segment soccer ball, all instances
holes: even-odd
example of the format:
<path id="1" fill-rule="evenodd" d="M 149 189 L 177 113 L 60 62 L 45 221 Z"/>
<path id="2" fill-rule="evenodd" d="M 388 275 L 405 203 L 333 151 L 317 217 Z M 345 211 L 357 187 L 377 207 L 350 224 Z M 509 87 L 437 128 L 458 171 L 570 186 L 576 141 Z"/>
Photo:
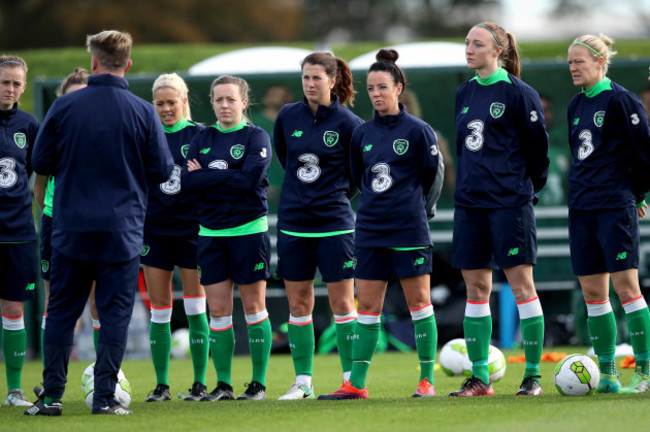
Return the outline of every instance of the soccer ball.
<path id="1" fill-rule="evenodd" d="M 125 408 L 129 407 L 131 400 L 131 387 L 121 368 L 118 372 L 117 381 L 114 395 L 115 401 Z M 92 409 L 94 393 L 94 371 L 95 363 L 91 363 L 84 371 L 81 378 L 81 386 L 85 401 L 89 409 Z"/>
<path id="2" fill-rule="evenodd" d="M 185 358 L 189 357 L 190 353 L 189 330 L 186 328 L 179 328 L 172 333 L 171 352 L 171 358 Z"/>
<path id="3" fill-rule="evenodd" d="M 439 355 L 439 363 L 444 373 L 449 376 L 460 376 L 463 372 L 463 365 L 466 358 L 467 360 L 467 352 L 465 340 L 461 338 L 453 339 L 444 344 Z"/>
<path id="4" fill-rule="evenodd" d="M 489 376 L 492 383 L 496 382 L 504 376 L 506 372 L 506 360 L 502 351 L 493 345 L 489 346 L 488 366 Z M 463 373 L 467 378 L 471 378 L 472 374 L 472 363 L 467 356 L 463 363 Z"/>
<path id="5" fill-rule="evenodd" d="M 586 355 L 578 354 L 571 354 L 562 359 L 556 366 L 554 372 L 554 380 L 556 388 L 560 394 L 567 396 L 584 396 L 594 394 L 599 382 L 599 369 L 593 360 Z"/>

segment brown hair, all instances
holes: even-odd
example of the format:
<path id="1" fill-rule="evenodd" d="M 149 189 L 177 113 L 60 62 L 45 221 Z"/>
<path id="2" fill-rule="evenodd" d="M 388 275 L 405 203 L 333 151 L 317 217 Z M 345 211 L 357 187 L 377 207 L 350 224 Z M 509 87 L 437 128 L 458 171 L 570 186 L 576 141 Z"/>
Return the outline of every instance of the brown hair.
<path id="1" fill-rule="evenodd" d="M 132 43 L 132 39 L 129 33 L 110 30 L 101 32 L 95 35 L 88 35 L 86 42 L 87 49 L 99 62 L 106 69 L 114 71 L 126 69 L 129 62 Z"/>
<path id="2" fill-rule="evenodd" d="M 599 36 L 591 35 L 583 35 L 576 38 L 572 43 L 573 44 L 582 45 L 587 47 L 591 56 L 595 59 L 601 56 L 604 60 L 603 73 L 606 74 L 612 58 L 617 52 L 612 50 L 613 40 L 607 36 L 601 33 Z"/>
<path id="3" fill-rule="evenodd" d="M 18 67 L 24 70 L 25 75 L 27 75 L 28 68 L 25 60 L 20 57 L 11 55 L 2 55 L 0 58 L 0 67 Z"/>
<path id="4" fill-rule="evenodd" d="M 516 42 L 515 36 L 507 31 L 497 24 L 493 22 L 484 22 L 477 25 L 486 29 L 492 34 L 495 44 L 503 48 L 503 50 L 499 57 L 500 60 L 504 69 L 513 75 L 519 78 L 521 71 L 521 61 Z"/>
<path id="5" fill-rule="evenodd" d="M 65 78 L 56 92 L 57 96 L 66 95 L 70 86 L 76 85 L 87 84 L 89 75 L 87 71 L 83 68 L 74 68 L 76 69 Z"/>
<path id="6" fill-rule="evenodd" d="M 344 105 L 347 103 L 352 108 L 356 92 L 353 85 L 353 79 L 351 71 L 349 67 L 345 61 L 339 58 L 335 57 L 330 53 L 326 52 L 314 52 L 305 57 L 301 63 L 301 70 L 305 64 L 318 65 L 323 67 L 327 76 L 335 79 L 335 84 L 330 93 L 338 96 L 340 104 Z"/>
<path id="7" fill-rule="evenodd" d="M 250 96 L 250 89 L 247 81 L 240 77 L 227 75 L 223 75 L 216 78 L 212 83 L 210 87 L 210 101 L 214 96 L 214 88 L 219 85 L 226 84 L 233 84 L 238 86 L 242 100 L 249 100 Z M 248 107 L 248 105 L 245 109 L 243 114 L 246 116 Z"/>
<path id="8" fill-rule="evenodd" d="M 381 71 L 389 73 L 392 77 L 395 84 L 401 83 L 403 87 L 401 92 L 403 93 L 407 86 L 406 76 L 402 70 L 396 65 L 396 61 L 399 57 L 398 51 L 391 49 L 381 49 L 376 55 L 376 62 L 371 65 L 368 71 L 368 73 L 376 71 Z"/>

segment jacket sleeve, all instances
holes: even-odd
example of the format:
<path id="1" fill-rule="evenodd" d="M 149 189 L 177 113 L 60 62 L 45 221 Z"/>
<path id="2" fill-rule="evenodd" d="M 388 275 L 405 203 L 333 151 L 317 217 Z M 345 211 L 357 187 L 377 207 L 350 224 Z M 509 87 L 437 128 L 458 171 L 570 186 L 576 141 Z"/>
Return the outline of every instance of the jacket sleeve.
<path id="1" fill-rule="evenodd" d="M 152 106 L 151 108 L 148 145 L 146 149 L 146 169 L 149 182 L 161 183 L 167 181 L 170 177 L 173 171 L 174 165 L 174 161 L 168 146 L 167 140 L 160 121 Z"/>
<path id="2" fill-rule="evenodd" d="M 40 175 L 55 175 L 60 155 L 58 154 L 57 145 L 58 136 L 56 122 L 54 115 L 57 105 L 56 100 L 48 111 L 38 131 L 31 155 L 31 168 Z"/>
<path id="3" fill-rule="evenodd" d="M 627 136 L 626 140 L 630 145 L 630 176 L 634 195 L 638 204 L 645 199 L 645 195 L 650 189 L 650 139 L 650 129 L 645 111 L 641 102 L 635 95 L 621 92 L 615 103 L 614 112 L 617 117 L 616 124 L 621 126 Z"/>
<path id="4" fill-rule="evenodd" d="M 522 93 L 522 116 L 521 141 L 526 148 L 526 172 L 532 183 L 535 196 L 534 203 L 538 201 L 537 195 L 546 184 L 550 162 L 548 151 L 549 141 L 545 126 L 545 121 L 539 97 L 531 88 L 529 91 Z"/>
<path id="5" fill-rule="evenodd" d="M 444 177 L 444 163 L 442 154 L 439 150 L 435 133 L 428 124 L 422 131 L 422 152 L 420 156 L 421 162 L 421 168 L 423 183 L 422 185 L 425 198 L 425 208 L 428 219 L 432 219 L 435 215 L 437 202 L 440 197 L 443 185 Z"/>
<path id="6" fill-rule="evenodd" d="M 361 184 L 364 172 L 363 159 L 361 149 L 361 135 L 358 127 L 353 131 L 350 143 L 350 171 L 353 189 L 355 188 L 359 191 L 361 191 Z M 354 193 L 350 194 L 354 196 Z"/>
<path id="7" fill-rule="evenodd" d="M 275 120 L 274 124 L 273 133 L 273 142 L 275 149 L 275 154 L 283 169 L 286 170 L 286 138 L 284 132 L 283 123 L 283 119 L 285 115 L 286 111 L 282 108 Z"/>

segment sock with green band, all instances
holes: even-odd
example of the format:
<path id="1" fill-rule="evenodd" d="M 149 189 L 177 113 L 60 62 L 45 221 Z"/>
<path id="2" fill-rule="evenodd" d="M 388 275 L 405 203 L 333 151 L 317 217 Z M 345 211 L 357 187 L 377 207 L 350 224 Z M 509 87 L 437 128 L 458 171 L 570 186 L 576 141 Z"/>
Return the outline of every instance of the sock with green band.
<path id="1" fill-rule="evenodd" d="M 150 322 L 150 343 L 152 360 L 157 380 L 157 384 L 169 385 L 168 379 L 171 348 L 171 327 L 170 322 L 160 323 Z"/>
<path id="2" fill-rule="evenodd" d="M 615 350 L 617 329 L 616 328 L 616 320 L 609 301 L 605 303 L 591 304 L 587 304 L 588 313 L 589 315 L 587 321 L 590 337 L 595 354 L 598 356 L 600 372 L 609 375 L 616 375 Z"/>
<path id="3" fill-rule="evenodd" d="M 303 317 L 296 317 L 290 316 L 288 328 L 288 338 L 296 376 L 301 375 L 313 376 L 313 366 L 315 346 L 315 339 L 312 315 Z"/>
<path id="4" fill-rule="evenodd" d="M 650 313 L 646 302 L 643 296 L 623 304 L 626 314 L 626 319 L 631 343 L 635 355 L 636 363 L 636 370 L 647 375 L 650 374 Z"/>
<path id="5" fill-rule="evenodd" d="M 465 316 L 463 323 L 465 338 L 469 360 L 472 362 L 472 375 L 482 381 L 486 384 L 490 383 L 488 362 L 489 354 L 489 348 L 492 331 L 492 323 L 491 314 L 478 317 L 470 316 Z"/>
<path id="6" fill-rule="evenodd" d="M 92 323 L 93 335 L 93 340 L 95 352 L 97 352 L 98 340 L 101 326 L 99 320 L 92 319 Z"/>
<path id="7" fill-rule="evenodd" d="M 199 382 L 206 385 L 206 375 L 209 358 L 210 345 L 209 342 L 209 328 L 207 318 L 205 313 L 194 315 L 187 315 L 189 326 L 190 350 L 194 373 L 194 382 Z"/>
<path id="8" fill-rule="evenodd" d="M 352 368 L 352 349 L 355 329 L 357 322 L 357 314 L 355 310 L 354 312 L 344 315 L 334 315 L 336 336 L 337 344 L 337 348 L 343 373 L 349 377 L 350 372 Z"/>
<path id="9" fill-rule="evenodd" d="M 268 315 L 265 310 L 266 318 L 262 321 L 257 321 L 252 324 L 248 324 L 247 327 L 252 364 L 252 381 L 256 381 L 265 386 L 266 384 L 266 376 L 270 355 L 272 343 L 272 329 Z M 248 323 L 250 322 L 248 314 L 246 317 Z"/>
<path id="10" fill-rule="evenodd" d="M 232 386 L 232 381 L 231 376 L 233 355 L 234 355 L 235 340 L 231 317 L 224 317 L 230 319 L 230 325 L 216 330 L 215 319 L 211 318 L 209 342 L 213 362 L 217 375 L 218 381 L 223 382 L 228 385 Z M 217 318 L 220 320 L 225 318 Z"/>
<path id="11" fill-rule="evenodd" d="M 433 370 L 436 353 L 438 334 L 434 315 L 433 314 L 423 319 L 417 320 L 413 320 L 415 332 L 415 339 L 417 352 L 420 365 L 420 381 L 426 377 L 433 386 L 434 382 Z"/>
<path id="12" fill-rule="evenodd" d="M 24 327 L 18 330 L 9 330 L 3 327 L 2 332 L 2 348 L 4 357 L 6 373 L 7 385 L 8 390 L 17 389 L 21 389 L 21 379 L 22 371 L 25 359 L 26 343 L 26 332 Z M 22 323 L 22 315 L 20 319 Z M 3 316 L 3 321 L 6 319 Z"/>
<path id="13" fill-rule="evenodd" d="M 520 326 L 524 351 L 526 360 L 526 367 L 524 377 L 532 376 L 536 377 L 540 375 L 540 365 L 544 340 L 544 316 L 537 316 L 535 317 L 520 320 Z M 539 378 L 535 379 L 539 382 Z"/>
<path id="14" fill-rule="evenodd" d="M 44 346 L 44 342 L 45 330 L 46 324 L 47 314 L 44 314 L 42 317 L 41 329 L 40 334 L 40 349 L 42 362 L 44 367 L 45 367 Z"/>
<path id="15" fill-rule="evenodd" d="M 381 324 L 380 322 L 365 324 L 361 322 L 357 322 L 355 333 L 355 338 L 352 347 L 352 365 L 350 379 L 352 386 L 358 389 L 363 389 L 366 385 L 366 378 L 370 364 L 377 348 Z"/>

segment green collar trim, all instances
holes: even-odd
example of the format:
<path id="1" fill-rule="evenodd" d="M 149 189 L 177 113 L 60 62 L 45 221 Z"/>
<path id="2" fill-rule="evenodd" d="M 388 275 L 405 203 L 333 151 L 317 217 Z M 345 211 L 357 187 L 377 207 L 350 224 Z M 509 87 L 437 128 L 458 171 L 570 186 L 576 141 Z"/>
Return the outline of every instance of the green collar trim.
<path id="1" fill-rule="evenodd" d="M 611 91 L 612 89 L 611 80 L 605 76 L 596 84 L 588 90 L 583 87 L 582 91 L 588 98 L 592 98 L 604 91 Z"/>
<path id="2" fill-rule="evenodd" d="M 227 129 L 222 128 L 218 123 L 212 126 L 218 130 L 223 133 L 229 133 L 237 131 L 242 129 L 247 126 L 247 122 L 243 117 L 239 124 L 231 128 Z"/>
<path id="3" fill-rule="evenodd" d="M 510 79 L 506 70 L 499 66 L 496 71 L 486 78 L 481 78 L 477 75 L 471 79 L 476 80 L 480 85 L 487 86 L 492 85 L 500 81 L 504 81 L 510 84 L 512 83 Z"/>
<path id="4" fill-rule="evenodd" d="M 169 126 L 163 125 L 163 129 L 165 133 L 174 133 L 179 131 L 189 126 L 195 126 L 190 121 L 185 118 L 181 118 L 179 121 L 174 124 L 175 125 Z"/>

